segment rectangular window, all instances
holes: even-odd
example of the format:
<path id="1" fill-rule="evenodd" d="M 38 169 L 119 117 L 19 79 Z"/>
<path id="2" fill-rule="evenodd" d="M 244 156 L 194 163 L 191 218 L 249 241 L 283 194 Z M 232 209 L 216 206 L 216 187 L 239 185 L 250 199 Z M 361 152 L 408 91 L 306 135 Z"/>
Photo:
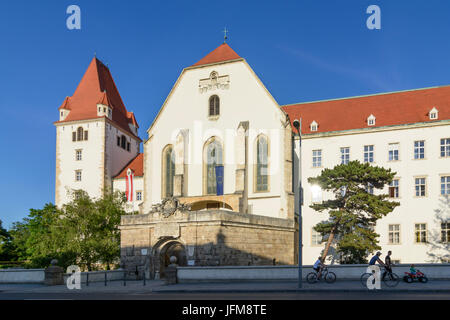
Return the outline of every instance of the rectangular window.
<path id="1" fill-rule="evenodd" d="M 322 165 L 322 150 L 313 150 L 313 167 L 321 167 Z"/>
<path id="2" fill-rule="evenodd" d="M 426 224 L 415 224 L 415 242 L 418 243 L 426 243 L 427 241 L 427 233 Z"/>
<path id="3" fill-rule="evenodd" d="M 441 195 L 449 195 L 450 193 L 450 176 L 441 176 Z"/>
<path id="4" fill-rule="evenodd" d="M 82 159 L 82 150 L 76 150 L 76 161 L 81 161 Z"/>
<path id="5" fill-rule="evenodd" d="M 415 196 L 418 197 L 425 197 L 426 195 L 426 178 L 415 178 Z"/>
<path id="6" fill-rule="evenodd" d="M 441 139 L 440 148 L 440 156 L 443 157 L 450 157 L 450 138 L 444 138 L 446 139 Z"/>
<path id="7" fill-rule="evenodd" d="M 341 155 L 341 164 L 348 164 L 350 160 L 350 148 L 348 147 L 344 147 L 340 149 Z"/>
<path id="8" fill-rule="evenodd" d="M 390 183 L 389 188 L 389 197 L 394 198 L 398 198 L 399 196 L 399 179 L 395 179 Z"/>
<path id="9" fill-rule="evenodd" d="M 368 145 L 364 146 L 364 162 L 369 163 L 375 162 L 374 161 L 374 146 L 372 145 Z"/>
<path id="10" fill-rule="evenodd" d="M 372 184 L 370 183 L 368 183 L 365 187 L 365 191 L 368 193 L 373 195 L 374 193 L 374 188 Z"/>
<path id="11" fill-rule="evenodd" d="M 321 245 L 323 241 L 322 236 L 321 234 L 313 229 L 312 230 L 312 245 Z"/>
<path id="12" fill-rule="evenodd" d="M 389 161 L 398 161 L 399 159 L 399 143 L 391 143 L 393 144 L 389 144 L 389 157 L 388 155 Z"/>
<path id="13" fill-rule="evenodd" d="M 87 142 L 88 138 L 88 131 L 86 131 L 88 130 L 84 131 L 84 140 L 86 140 Z"/>
<path id="14" fill-rule="evenodd" d="M 423 141 L 415 141 L 414 144 L 414 159 L 424 159 L 424 154 L 425 150 L 424 143 L 425 141 L 421 140 Z"/>
<path id="15" fill-rule="evenodd" d="M 450 222 L 443 222 L 445 223 L 441 223 L 441 242 L 444 243 L 450 243 Z"/>
<path id="16" fill-rule="evenodd" d="M 81 181 L 82 177 L 82 173 L 81 170 L 76 170 L 75 173 L 75 180 L 77 181 Z"/>
<path id="17" fill-rule="evenodd" d="M 120 146 L 120 142 L 121 140 L 119 136 L 117 136 L 117 146 Z"/>
<path id="18" fill-rule="evenodd" d="M 131 143 L 127 142 L 127 151 L 130 151 L 130 144 Z"/>
<path id="19" fill-rule="evenodd" d="M 136 194 L 136 199 L 137 201 L 141 201 L 142 199 L 142 191 L 137 191 Z"/>
<path id="20" fill-rule="evenodd" d="M 388 228 L 389 228 L 389 244 L 399 244 L 400 242 L 400 225 L 398 224 L 390 224 Z"/>
<path id="21" fill-rule="evenodd" d="M 72 132 L 72 141 L 76 141 L 77 140 L 77 136 L 76 132 Z"/>

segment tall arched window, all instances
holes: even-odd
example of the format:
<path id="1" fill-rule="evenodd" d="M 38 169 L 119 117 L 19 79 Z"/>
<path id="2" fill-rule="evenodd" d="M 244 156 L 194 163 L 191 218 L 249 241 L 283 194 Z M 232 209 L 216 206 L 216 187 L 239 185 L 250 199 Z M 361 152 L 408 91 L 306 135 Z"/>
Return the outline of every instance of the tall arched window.
<path id="1" fill-rule="evenodd" d="M 217 194 L 216 183 L 216 176 L 215 167 L 219 165 L 223 165 L 223 157 L 222 146 L 220 142 L 212 137 L 205 147 L 204 152 L 205 182 L 205 188 L 206 194 Z"/>
<path id="2" fill-rule="evenodd" d="M 256 154 L 257 160 L 256 158 L 255 183 L 256 191 L 258 192 L 269 191 L 269 184 L 268 177 L 269 179 L 268 164 L 268 140 L 264 135 L 259 135 L 256 141 Z"/>
<path id="3" fill-rule="evenodd" d="M 83 128 L 81 127 L 80 126 L 77 130 L 77 141 L 81 141 L 84 140 L 83 132 Z"/>
<path id="4" fill-rule="evenodd" d="M 163 198 L 173 197 L 174 182 L 175 170 L 175 154 L 172 146 L 170 145 L 165 147 L 162 154 L 162 192 Z"/>
<path id="5" fill-rule="evenodd" d="M 218 96 L 216 95 L 214 95 L 210 97 L 209 102 L 209 116 L 219 116 L 220 112 L 220 100 Z"/>

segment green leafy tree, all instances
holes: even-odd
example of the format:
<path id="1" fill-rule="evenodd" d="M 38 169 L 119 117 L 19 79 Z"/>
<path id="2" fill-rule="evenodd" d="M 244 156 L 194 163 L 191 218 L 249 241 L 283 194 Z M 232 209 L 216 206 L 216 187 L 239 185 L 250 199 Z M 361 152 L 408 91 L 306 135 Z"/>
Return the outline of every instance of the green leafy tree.
<path id="1" fill-rule="evenodd" d="M 388 194 L 370 194 L 365 189 L 371 185 L 375 189 L 382 189 L 393 180 L 396 173 L 384 168 L 371 165 L 367 163 L 362 164 L 358 161 L 352 161 L 347 164 L 338 165 L 331 169 L 324 169 L 318 177 L 307 178 L 310 184 L 320 186 L 322 190 L 332 193 L 334 198 L 309 206 L 319 212 L 326 211 L 329 215 L 329 219 L 318 224 L 313 228 L 324 237 L 328 239 L 322 255 L 322 261 L 327 257 L 332 241 L 336 240 L 336 250 L 341 256 L 341 263 L 366 263 L 367 255 L 371 252 L 382 249 L 378 246 L 378 234 L 374 231 L 377 221 L 394 210 L 400 203 L 387 200 Z"/>
<path id="2" fill-rule="evenodd" d="M 5 229 L 4 229 L 2 225 L 2 221 L 0 219 L 0 261 L 13 261 L 17 260 L 17 258 L 12 241 L 12 237 L 10 233 Z"/>
<path id="3" fill-rule="evenodd" d="M 62 228 L 67 234 L 67 240 L 66 247 L 68 251 L 77 253 L 77 263 L 85 267 L 89 270 L 92 270 L 95 264 L 101 263 L 106 264 L 107 268 L 118 259 L 120 252 L 120 232 L 118 228 L 120 221 L 122 215 L 126 214 L 124 208 L 125 204 L 125 200 L 122 193 L 117 192 L 113 193 L 105 193 L 104 197 L 95 201 L 90 198 L 87 193 L 81 190 L 74 191 L 74 200 L 63 206 L 64 217 L 61 221 Z"/>

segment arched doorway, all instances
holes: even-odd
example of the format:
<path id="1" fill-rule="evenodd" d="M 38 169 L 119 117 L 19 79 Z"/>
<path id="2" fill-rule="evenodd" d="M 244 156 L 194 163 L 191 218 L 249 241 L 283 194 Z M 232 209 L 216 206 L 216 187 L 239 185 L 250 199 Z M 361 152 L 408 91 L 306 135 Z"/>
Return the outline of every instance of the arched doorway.
<path id="1" fill-rule="evenodd" d="M 177 264 L 180 266 L 187 266 L 187 259 L 186 250 L 183 244 L 176 240 L 172 239 L 170 240 L 164 240 L 160 242 L 153 254 L 154 260 L 155 271 L 159 271 L 159 273 L 161 278 L 165 277 L 165 272 L 164 274 L 165 269 L 170 263 L 170 257 L 175 256 L 177 259 Z M 157 269 L 159 265 L 159 270 Z"/>

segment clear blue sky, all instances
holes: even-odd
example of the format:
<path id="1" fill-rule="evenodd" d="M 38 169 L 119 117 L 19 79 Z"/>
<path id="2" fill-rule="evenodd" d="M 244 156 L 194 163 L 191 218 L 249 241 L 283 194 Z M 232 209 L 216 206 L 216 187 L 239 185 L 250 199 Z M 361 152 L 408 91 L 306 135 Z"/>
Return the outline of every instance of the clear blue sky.
<path id="1" fill-rule="evenodd" d="M 241 56 L 245 58 L 280 104 L 335 98 L 450 84 L 450 1 L 425 0 L 419 1 L 350 0 L 240 1 L 187 0 L 173 1 L 73 0 L 41 1 L 3 0 L 0 5 L 0 115 L 2 122 L 0 129 L 2 181 L 0 185 L 0 217 L 6 227 L 26 216 L 30 208 L 41 208 L 45 203 L 54 201 L 55 162 L 55 128 L 52 123 L 58 119 L 57 109 L 67 95 L 72 95 L 95 52 L 102 61 L 108 64 L 127 108 L 136 114 L 142 138 L 182 69 L 194 63 L 221 44 L 225 25 L 230 30 L 228 44 Z M 66 8 L 73 3 L 81 7 L 82 30 L 69 31 L 66 27 Z M 382 30 L 366 29 L 366 7 L 375 3 L 381 7 Z"/>

